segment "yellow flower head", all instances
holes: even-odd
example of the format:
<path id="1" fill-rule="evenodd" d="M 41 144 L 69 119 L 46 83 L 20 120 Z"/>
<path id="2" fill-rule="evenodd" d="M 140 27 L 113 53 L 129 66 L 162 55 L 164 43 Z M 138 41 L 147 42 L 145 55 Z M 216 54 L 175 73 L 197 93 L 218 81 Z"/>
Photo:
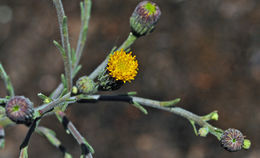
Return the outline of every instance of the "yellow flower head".
<path id="1" fill-rule="evenodd" d="M 136 56 L 132 56 L 132 52 L 131 52 L 127 54 L 122 48 L 120 51 L 116 51 L 112 54 L 110 56 L 108 61 L 107 70 L 109 71 L 109 75 L 116 79 L 116 80 L 120 80 L 124 82 L 124 83 L 128 81 L 129 82 L 134 79 L 137 74 L 138 67 L 138 63 L 136 59 Z"/>

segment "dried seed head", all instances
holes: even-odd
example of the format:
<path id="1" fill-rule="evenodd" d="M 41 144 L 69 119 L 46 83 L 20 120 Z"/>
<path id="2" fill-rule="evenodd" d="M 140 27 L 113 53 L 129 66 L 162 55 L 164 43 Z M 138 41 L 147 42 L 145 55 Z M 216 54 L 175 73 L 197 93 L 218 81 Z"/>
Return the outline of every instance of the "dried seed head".
<path id="1" fill-rule="evenodd" d="M 132 14 L 132 15 L 130 18 L 130 24 L 133 34 L 137 36 L 137 37 L 145 35 L 153 31 L 154 28 L 160 17 L 161 13 L 161 12 L 157 4 L 152 2 L 147 1 L 143 1 L 139 3 Z"/>
<path id="2" fill-rule="evenodd" d="M 231 152 L 233 152 L 241 150 L 243 146 L 244 141 L 244 137 L 242 133 L 238 130 L 236 129 L 230 128 L 226 130 L 225 130 L 221 137 L 221 138 L 220 142 L 222 147 Z"/>
<path id="3" fill-rule="evenodd" d="M 25 96 L 13 96 L 7 103 L 5 107 L 6 113 L 6 114 L 10 119 L 18 124 L 24 124 L 28 125 L 32 122 L 33 118 L 33 104 L 29 99 L 24 97 Z"/>

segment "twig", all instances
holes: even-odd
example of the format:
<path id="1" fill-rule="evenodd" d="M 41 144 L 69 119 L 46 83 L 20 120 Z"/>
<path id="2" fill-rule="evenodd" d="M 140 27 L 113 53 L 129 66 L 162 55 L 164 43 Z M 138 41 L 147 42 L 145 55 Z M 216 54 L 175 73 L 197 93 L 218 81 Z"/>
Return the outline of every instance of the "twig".
<path id="1" fill-rule="evenodd" d="M 88 29 L 89 21 L 91 13 L 91 8 L 92 4 L 91 0 L 85 0 L 83 4 L 81 1 L 81 22 L 82 20 L 81 28 L 78 41 L 77 43 L 76 54 L 76 61 L 73 66 L 73 70 L 74 74 L 72 77 L 72 80 L 76 74 L 75 72 L 81 58 L 83 50 L 84 49 L 87 37 L 87 33 Z M 64 87 L 62 84 L 59 84 L 57 88 L 54 91 L 51 97 L 52 99 L 56 99 L 61 93 Z M 63 37 L 60 38 L 63 39 Z M 60 22 L 59 23 L 60 25 Z M 60 26 L 61 28 L 61 25 Z M 62 31 L 61 32 L 62 34 Z"/>
<path id="2" fill-rule="evenodd" d="M 121 101 L 126 102 L 132 104 L 136 102 L 140 104 L 141 105 L 149 107 L 154 108 L 172 113 L 173 113 L 187 119 L 191 121 L 193 121 L 197 124 L 202 127 L 207 127 L 209 128 L 209 132 L 215 136 L 216 136 L 219 140 L 222 133 L 222 130 L 213 126 L 203 119 L 203 117 L 197 115 L 191 112 L 179 107 L 164 107 L 166 106 L 170 106 L 174 104 L 175 104 L 175 100 L 167 101 L 158 101 L 144 98 L 133 96 L 125 96 L 119 95 L 115 96 L 103 95 L 87 95 L 89 96 L 85 96 L 85 98 L 78 101 L 78 102 L 101 101 Z"/>
<path id="3" fill-rule="evenodd" d="M 12 96 L 11 97 L 15 95 L 14 93 L 14 89 L 11 82 L 9 77 L 5 71 L 1 63 L 0 64 L 0 76 L 4 81 L 6 89 L 7 89 L 8 95 Z"/>
<path id="4" fill-rule="evenodd" d="M 61 119 L 60 120 L 60 121 L 63 125 L 66 130 L 70 130 L 69 131 L 73 136 L 81 147 L 81 152 L 82 150 L 81 156 L 85 158 L 92 158 L 92 153 L 94 153 L 94 150 L 88 143 L 85 139 L 78 131 L 71 121 L 69 121 L 64 112 L 60 111 L 56 113 L 58 114 L 56 115 L 59 115 Z"/>
<path id="5" fill-rule="evenodd" d="M 50 111 L 51 110 L 55 107 L 58 106 L 58 105 L 63 103 L 67 101 L 70 97 L 70 93 L 67 93 L 67 94 L 60 98 L 56 99 L 51 102 L 47 104 L 42 105 L 36 108 L 35 109 L 36 112 L 39 112 L 39 116 L 40 115 L 46 114 L 45 113 Z"/>
<path id="6" fill-rule="evenodd" d="M 59 97 L 59 96 L 62 92 L 64 87 L 63 84 L 60 83 L 56 89 L 54 91 L 50 97 L 53 99 L 55 99 Z"/>
<path id="7" fill-rule="evenodd" d="M 1 125 L 0 128 L 0 149 L 4 148 L 5 142 L 5 132 L 3 127 Z"/>
<path id="8" fill-rule="evenodd" d="M 53 145 L 61 151 L 64 155 L 64 157 L 71 157 L 71 155 L 67 152 L 65 147 L 63 146 L 61 142 L 55 135 L 54 131 L 51 130 L 45 127 L 41 126 L 40 126 L 36 128 L 36 132 L 40 134 L 41 135 L 42 135 Z"/>
<path id="9" fill-rule="evenodd" d="M 55 6 L 57 12 L 59 25 L 61 38 L 62 46 L 66 55 L 66 56 L 62 58 L 64 58 L 65 76 L 66 76 L 67 84 L 68 91 L 70 91 L 72 86 L 72 70 L 71 55 L 71 51 L 69 39 L 68 30 L 67 22 L 67 18 L 65 15 L 63 7 L 61 0 L 53 0 L 53 2 Z"/>
<path id="10" fill-rule="evenodd" d="M 88 29 L 89 21 L 91 13 L 91 7 L 92 3 L 91 0 L 86 0 L 82 3 L 81 1 L 81 27 L 77 44 L 76 53 L 76 61 L 73 67 L 76 68 L 76 67 L 79 63 L 86 41 L 87 37 L 87 33 Z"/>

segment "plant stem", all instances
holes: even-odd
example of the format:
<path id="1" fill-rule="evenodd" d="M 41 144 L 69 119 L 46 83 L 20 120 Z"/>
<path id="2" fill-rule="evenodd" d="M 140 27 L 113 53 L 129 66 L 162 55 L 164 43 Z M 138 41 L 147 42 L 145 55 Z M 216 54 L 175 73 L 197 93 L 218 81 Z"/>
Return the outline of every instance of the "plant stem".
<path id="1" fill-rule="evenodd" d="M 85 0 L 81 9 L 83 10 L 82 13 L 84 15 L 81 15 L 82 17 L 81 27 L 77 44 L 76 53 L 76 61 L 73 66 L 74 70 L 79 63 L 80 59 L 82 55 L 83 50 L 87 39 L 87 34 L 89 22 L 90 17 L 91 13 L 91 8 L 92 4 L 91 0 Z"/>
<path id="2" fill-rule="evenodd" d="M 67 18 L 65 15 L 63 7 L 61 0 L 53 0 L 53 2 L 55 6 L 57 12 L 58 20 L 60 31 L 62 46 L 64 49 L 66 56 L 62 58 L 64 58 L 64 60 L 65 74 L 67 83 L 68 93 L 71 89 L 72 85 L 72 74 L 71 51 L 69 39 L 68 30 L 67 22 Z"/>
<path id="3" fill-rule="evenodd" d="M 45 127 L 41 126 L 40 126 L 36 128 L 36 132 L 43 136 L 53 145 L 58 149 L 60 149 L 61 152 L 65 155 L 69 157 L 73 157 L 66 151 L 66 149 L 62 144 L 60 140 L 56 137 L 54 131 L 51 130 Z"/>
<path id="4" fill-rule="evenodd" d="M 107 65 L 110 53 L 103 62 L 89 75 L 89 78 L 94 80 L 99 74 Z M 138 38 L 132 34 L 132 32 L 129 33 L 131 34 L 129 34 L 127 39 L 125 41 L 117 50 L 123 49 L 125 50 L 129 48 L 135 41 Z M 111 53 L 113 53 L 112 51 Z"/>
<path id="5" fill-rule="evenodd" d="M 0 149 L 3 149 L 5 145 L 5 135 L 4 126 L 3 128 L 0 124 Z"/>
<path id="6" fill-rule="evenodd" d="M 220 139 L 221 132 L 222 130 L 213 126 L 203 119 L 203 117 L 197 115 L 191 112 L 179 107 L 164 107 L 163 104 L 169 103 L 168 104 L 167 106 L 170 106 L 170 104 L 174 105 L 175 103 L 173 100 L 169 101 L 160 101 L 143 98 L 134 96 L 124 96 L 120 95 L 116 96 L 102 95 L 87 95 L 89 96 L 85 96 L 84 99 L 79 100 L 83 103 L 85 98 L 87 102 L 87 100 L 104 101 L 121 101 L 131 103 L 131 104 L 136 102 L 140 104 L 141 105 L 149 107 L 154 108 L 172 113 L 173 113 L 184 118 L 188 119 L 189 121 L 193 121 L 197 124 L 202 127 L 207 127 L 209 128 L 209 132 L 215 136 L 219 139 Z"/>
<path id="7" fill-rule="evenodd" d="M 132 32 L 130 32 L 128 36 L 128 37 L 124 42 L 118 49 L 118 50 L 122 49 L 126 50 L 127 49 L 134 43 L 137 38 L 135 35 L 134 36 Z"/>
<path id="8" fill-rule="evenodd" d="M 85 158 L 92 158 L 92 153 L 94 153 L 94 149 L 90 146 L 83 136 L 81 135 L 72 122 L 67 119 L 69 118 L 67 118 L 65 113 L 61 111 L 58 111 L 56 114 L 58 115 L 60 119 L 59 120 L 63 125 L 66 130 L 70 130 L 69 131 L 76 140 L 81 147 L 82 152 L 81 156 L 83 156 Z"/>
<path id="9" fill-rule="evenodd" d="M 66 102 L 66 99 L 67 101 L 70 97 L 70 93 L 68 93 L 62 97 L 52 101 L 53 102 L 51 102 L 47 104 L 42 105 L 36 108 L 35 109 L 36 113 L 38 111 L 40 115 L 42 115 L 49 111 L 60 104 Z"/>
<path id="10" fill-rule="evenodd" d="M 11 97 L 15 95 L 14 93 L 14 89 L 11 82 L 9 77 L 5 71 L 1 63 L 0 64 L 0 76 L 4 81 L 6 89 L 7 89 L 8 95 L 12 96 Z"/>

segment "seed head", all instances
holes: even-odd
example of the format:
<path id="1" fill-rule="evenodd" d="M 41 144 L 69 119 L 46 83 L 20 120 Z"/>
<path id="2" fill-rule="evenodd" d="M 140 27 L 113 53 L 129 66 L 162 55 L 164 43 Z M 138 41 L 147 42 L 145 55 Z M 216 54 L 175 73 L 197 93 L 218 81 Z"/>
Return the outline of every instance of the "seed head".
<path id="1" fill-rule="evenodd" d="M 220 142 L 222 147 L 227 150 L 231 152 L 233 152 L 241 150 L 243 146 L 244 141 L 244 137 L 242 133 L 238 130 L 236 129 L 230 128 L 226 130 L 225 130 L 221 137 L 221 138 Z"/>
<path id="2" fill-rule="evenodd" d="M 14 96 L 14 97 L 10 99 L 7 103 L 5 107 L 6 113 L 6 114 L 10 119 L 18 124 L 24 124 L 28 125 L 32 122 L 33 116 L 33 104 L 29 99 L 24 97 L 25 96 Z"/>

